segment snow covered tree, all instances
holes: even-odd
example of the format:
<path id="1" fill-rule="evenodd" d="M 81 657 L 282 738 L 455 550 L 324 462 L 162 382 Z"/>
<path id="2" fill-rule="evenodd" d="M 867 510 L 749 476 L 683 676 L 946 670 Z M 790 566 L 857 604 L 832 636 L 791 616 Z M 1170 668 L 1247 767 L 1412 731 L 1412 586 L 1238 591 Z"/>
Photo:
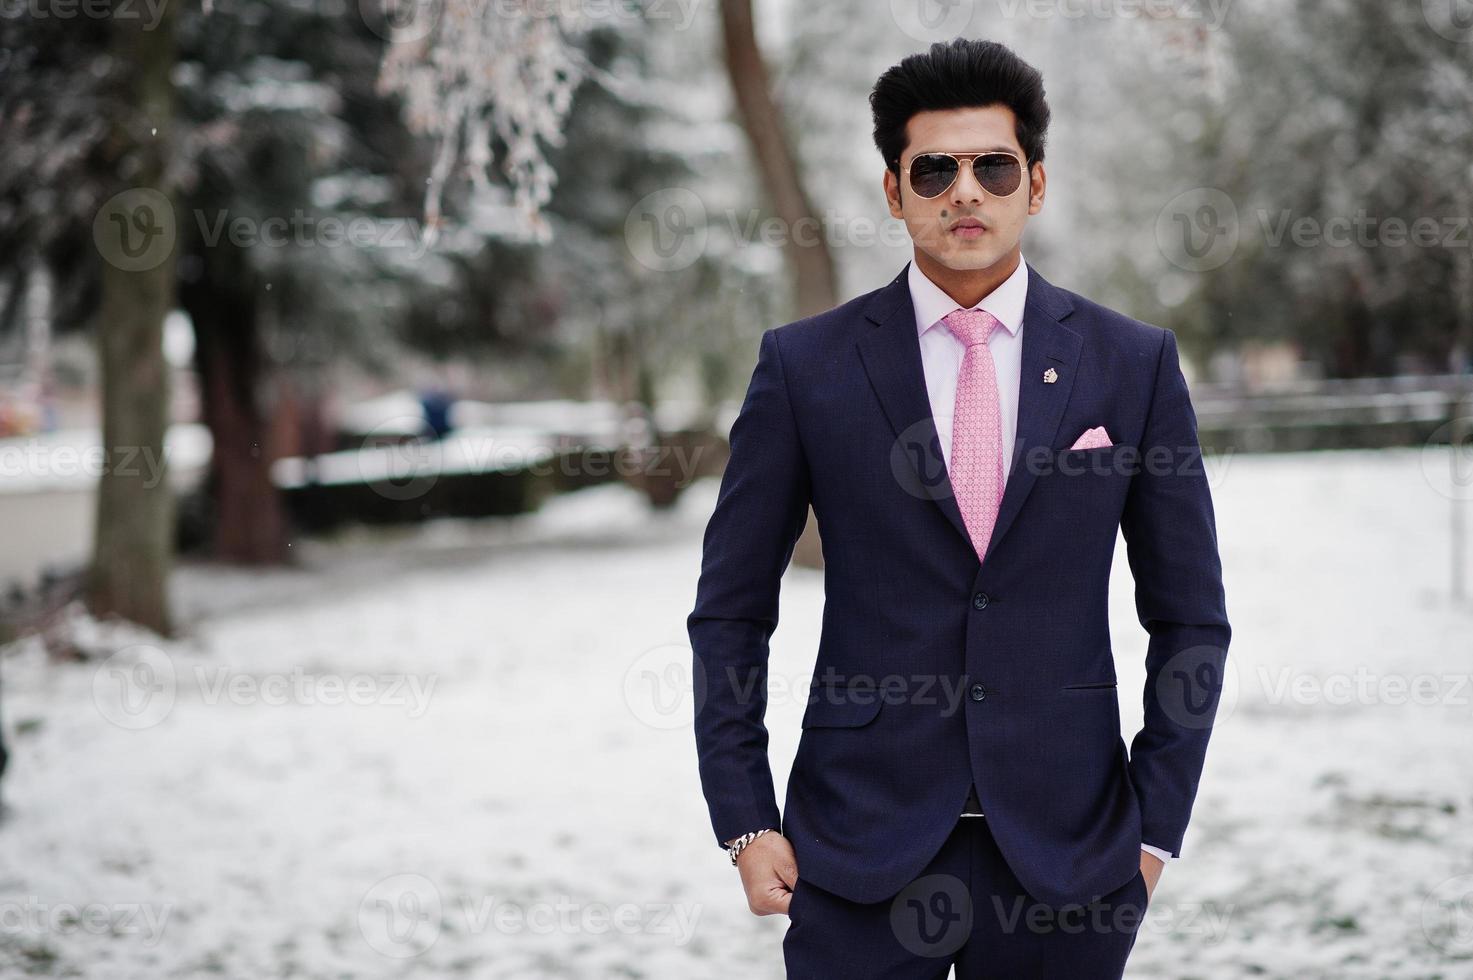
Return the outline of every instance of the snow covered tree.
<path id="1" fill-rule="evenodd" d="M 575 37 L 587 29 L 588 21 L 574 5 L 552 5 L 532 0 L 499 4 L 494 9 L 473 0 L 448 0 L 431 6 L 407 0 L 384 0 L 382 22 L 388 39 L 381 70 L 379 91 L 399 97 L 410 131 L 431 137 L 437 146 L 434 164 L 426 182 L 423 218 L 432 241 L 444 222 L 441 205 L 446 182 L 453 174 L 462 173 L 485 199 L 505 207 L 509 195 L 512 226 L 546 243 L 551 233 L 540 212 L 550 199 L 556 178 L 545 148 L 562 144 L 562 130 L 585 64 L 575 45 Z M 491 179 L 497 169 L 508 181 L 509 192 Z M 400 16 L 406 7 L 412 12 L 406 21 Z M 496 168 L 497 149 L 503 157 Z"/>
<path id="2" fill-rule="evenodd" d="M 751 0 L 720 0 L 724 56 L 738 112 L 757 169 L 770 204 L 787 231 L 783 250 L 793 279 L 796 316 L 814 315 L 838 304 L 837 276 L 828 243 L 804 188 L 802 163 L 788 134 L 786 116 L 774 98 L 769 73 L 758 44 Z M 800 230 L 811 225 L 820 229 L 810 242 L 800 235 Z"/>

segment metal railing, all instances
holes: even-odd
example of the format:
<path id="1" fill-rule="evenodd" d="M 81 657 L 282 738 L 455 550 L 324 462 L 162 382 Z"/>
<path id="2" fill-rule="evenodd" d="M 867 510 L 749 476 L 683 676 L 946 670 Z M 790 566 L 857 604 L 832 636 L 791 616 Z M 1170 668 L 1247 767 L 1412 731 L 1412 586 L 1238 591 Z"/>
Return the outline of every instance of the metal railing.
<path id="1" fill-rule="evenodd" d="M 1342 448 L 1377 448 L 1449 445 L 1449 527 L 1450 593 L 1459 603 L 1468 597 L 1467 502 L 1473 498 L 1473 374 L 1411 375 L 1371 378 L 1308 380 L 1250 388 L 1239 385 L 1196 383 L 1190 389 L 1205 452 L 1266 452 Z"/>

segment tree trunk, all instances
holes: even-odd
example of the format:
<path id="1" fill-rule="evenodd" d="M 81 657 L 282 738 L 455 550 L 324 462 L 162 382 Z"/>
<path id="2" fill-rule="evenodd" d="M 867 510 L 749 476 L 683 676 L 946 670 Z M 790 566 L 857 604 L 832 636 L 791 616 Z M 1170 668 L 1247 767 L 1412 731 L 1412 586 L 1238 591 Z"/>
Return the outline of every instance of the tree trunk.
<path id="1" fill-rule="evenodd" d="M 817 220 L 802 185 L 798 159 L 789 142 L 779 109 L 772 95 L 768 74 L 757 44 L 750 0 L 722 0 L 720 5 L 725 58 L 738 110 L 766 191 L 777 214 L 786 229 L 785 254 L 794 284 L 796 311 L 800 318 L 833 308 L 838 302 L 836 275 L 823 224 Z M 822 567 L 822 552 L 815 518 L 810 507 L 806 527 L 795 548 L 794 563 L 809 567 Z"/>
<path id="2" fill-rule="evenodd" d="M 207 486 L 212 506 L 213 556 L 219 560 L 248 564 L 286 563 L 289 555 L 287 521 L 281 496 L 270 477 L 273 441 L 260 402 L 264 358 L 261 350 L 258 284 L 245 252 L 223 238 L 212 245 L 200 244 L 202 273 L 199 280 L 184 286 L 184 304 L 195 324 L 197 368 L 200 376 L 202 411 L 214 443 Z"/>
<path id="3" fill-rule="evenodd" d="M 785 255 L 794 281 L 796 310 L 799 318 L 821 312 L 837 305 L 837 287 L 834 267 L 823 225 L 816 219 L 802 186 L 798 161 L 786 135 L 782 117 L 771 92 L 768 74 L 757 45 L 750 0 L 721 0 L 721 12 L 725 58 L 739 114 L 770 202 L 786 230 Z"/>
<path id="4" fill-rule="evenodd" d="M 87 604 L 95 616 L 120 616 L 167 636 L 172 631 L 167 590 L 173 547 L 173 501 L 163 452 L 169 405 L 168 376 L 162 345 L 162 324 L 174 304 L 174 222 L 166 173 L 174 110 L 174 96 L 170 75 L 176 58 L 174 40 L 175 4 L 165 4 L 151 30 L 139 18 L 115 18 L 113 51 L 126 76 L 114 134 L 118 155 L 119 194 L 104 209 L 95 232 L 104 261 L 97 336 L 102 390 L 102 439 L 105 467 L 98 486 L 94 551 L 87 577 Z"/>

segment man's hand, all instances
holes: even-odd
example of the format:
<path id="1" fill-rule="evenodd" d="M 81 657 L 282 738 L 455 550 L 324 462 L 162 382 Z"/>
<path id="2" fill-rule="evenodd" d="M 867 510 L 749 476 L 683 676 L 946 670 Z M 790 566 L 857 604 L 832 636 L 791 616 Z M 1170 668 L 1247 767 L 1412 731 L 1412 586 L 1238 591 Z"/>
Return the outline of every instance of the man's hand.
<path id="1" fill-rule="evenodd" d="M 798 878 L 795 854 L 789 842 L 776 831 L 770 831 L 759 837 L 741 851 L 737 859 L 737 866 L 751 912 L 756 915 L 787 914 L 793 888 Z"/>
<path id="2" fill-rule="evenodd" d="M 1165 865 L 1162 860 L 1146 851 L 1141 850 L 1140 869 L 1147 886 L 1148 903 Z"/>

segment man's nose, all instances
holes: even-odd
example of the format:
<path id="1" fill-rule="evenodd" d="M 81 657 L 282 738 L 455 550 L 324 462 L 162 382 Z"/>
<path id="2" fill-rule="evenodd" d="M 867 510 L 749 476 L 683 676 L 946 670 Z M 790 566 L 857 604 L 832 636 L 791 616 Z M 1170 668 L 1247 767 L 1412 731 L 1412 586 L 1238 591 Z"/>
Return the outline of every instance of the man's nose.
<path id="1" fill-rule="evenodd" d="M 952 200 L 955 205 L 960 206 L 968 202 L 981 203 L 985 195 L 973 172 L 971 160 L 963 160 L 957 178 L 952 187 Z"/>

